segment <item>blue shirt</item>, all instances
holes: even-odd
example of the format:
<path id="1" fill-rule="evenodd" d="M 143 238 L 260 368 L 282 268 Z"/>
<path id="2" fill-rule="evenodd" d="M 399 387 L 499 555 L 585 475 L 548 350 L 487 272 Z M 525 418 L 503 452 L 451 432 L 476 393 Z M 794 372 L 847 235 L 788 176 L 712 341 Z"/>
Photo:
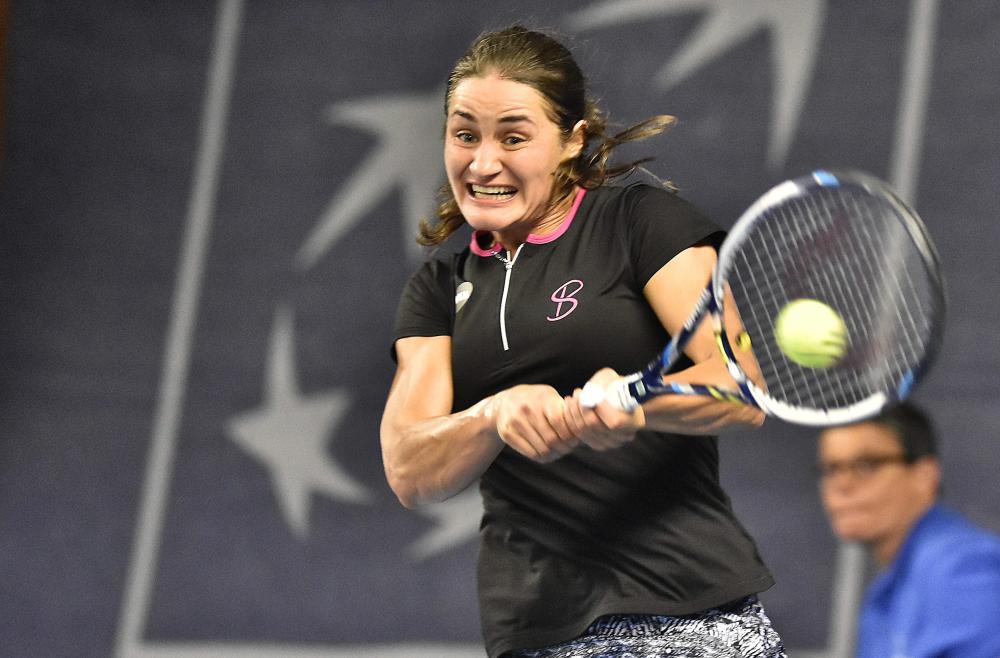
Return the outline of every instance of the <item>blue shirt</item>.
<path id="1" fill-rule="evenodd" d="M 861 614 L 857 657 L 865 658 L 1000 658 L 1000 538 L 973 525 L 956 513 L 940 505 L 934 505 L 916 524 L 892 564 L 874 580 L 867 590 Z"/>

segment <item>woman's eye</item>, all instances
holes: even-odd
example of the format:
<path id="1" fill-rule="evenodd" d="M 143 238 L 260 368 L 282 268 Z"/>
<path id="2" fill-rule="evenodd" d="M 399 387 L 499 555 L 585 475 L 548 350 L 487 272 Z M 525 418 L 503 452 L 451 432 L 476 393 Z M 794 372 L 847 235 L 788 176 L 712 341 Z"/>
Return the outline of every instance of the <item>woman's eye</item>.
<path id="1" fill-rule="evenodd" d="M 508 145 L 517 145 L 527 140 L 519 136 L 512 136 L 505 137 L 504 143 Z"/>
<path id="2" fill-rule="evenodd" d="M 456 139 L 461 142 L 470 143 L 474 141 L 475 137 L 471 133 L 467 132 L 460 132 L 456 134 Z"/>

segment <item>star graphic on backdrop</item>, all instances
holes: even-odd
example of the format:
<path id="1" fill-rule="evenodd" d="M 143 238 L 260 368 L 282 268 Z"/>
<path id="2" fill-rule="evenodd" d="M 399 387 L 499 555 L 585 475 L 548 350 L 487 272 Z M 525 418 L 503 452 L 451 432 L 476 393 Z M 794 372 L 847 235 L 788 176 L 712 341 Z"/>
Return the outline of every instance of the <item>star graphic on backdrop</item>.
<path id="1" fill-rule="evenodd" d="M 420 219 L 432 211 L 436 192 L 444 178 L 442 160 L 443 88 L 421 94 L 389 94 L 336 103 L 329 108 L 327 116 L 331 123 L 349 126 L 372 133 L 378 138 L 375 147 L 340 188 L 295 256 L 296 267 L 304 270 L 311 267 L 345 234 L 390 193 L 401 188 L 403 193 L 403 235 L 411 256 L 419 257 L 419 247 L 413 239 Z"/>
<path id="2" fill-rule="evenodd" d="M 684 80 L 714 58 L 762 29 L 770 30 L 774 71 L 774 95 L 772 103 L 771 134 L 767 157 L 769 167 L 780 168 L 787 158 L 811 80 L 825 12 L 825 0 L 799 0 L 792 2 L 781 0 L 614 0 L 600 3 L 570 15 L 569 24 L 574 30 L 587 30 L 701 9 L 708 14 L 675 57 L 661 68 L 656 81 L 658 88 L 667 89 Z"/>
<path id="3" fill-rule="evenodd" d="M 226 426 L 231 439 L 269 470 L 275 493 L 287 523 L 300 539 L 308 534 L 311 496 L 315 491 L 336 500 L 353 504 L 366 503 L 371 499 L 368 490 L 355 480 L 329 456 L 327 449 L 328 441 L 350 407 L 350 396 L 341 389 L 303 396 L 298 389 L 295 361 L 294 334 L 292 315 L 288 308 L 278 307 L 271 339 L 264 393 L 265 399 L 260 408 L 234 416 Z"/>
<path id="4" fill-rule="evenodd" d="M 473 487 L 445 501 L 417 509 L 419 513 L 435 523 L 435 527 L 408 547 L 408 552 L 415 560 L 422 560 L 444 552 L 473 539 L 478 535 L 479 524 L 482 513 L 482 504 L 481 497 L 477 489 Z"/>

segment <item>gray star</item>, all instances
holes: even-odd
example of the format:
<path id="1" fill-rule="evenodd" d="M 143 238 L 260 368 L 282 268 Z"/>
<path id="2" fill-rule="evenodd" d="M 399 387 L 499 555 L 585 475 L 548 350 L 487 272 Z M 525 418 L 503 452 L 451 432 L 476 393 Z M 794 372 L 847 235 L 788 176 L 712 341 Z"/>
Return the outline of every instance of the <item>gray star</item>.
<path id="1" fill-rule="evenodd" d="M 443 502 L 420 508 L 418 512 L 435 523 L 435 527 L 408 547 L 408 553 L 417 560 L 423 560 L 451 549 L 477 537 L 482 511 L 481 497 L 477 488 L 473 487 Z"/>
<path id="2" fill-rule="evenodd" d="M 614 0 L 596 4 L 571 16 L 569 25 L 578 30 L 593 29 L 621 23 L 703 9 L 708 12 L 708 16 L 676 56 L 661 69 L 656 83 L 665 90 L 682 81 L 712 59 L 762 29 L 770 29 L 775 80 L 768 162 L 772 168 L 780 168 L 786 160 L 810 84 L 825 12 L 825 0 L 799 0 L 795 2 L 775 0 Z"/>
<path id="3" fill-rule="evenodd" d="M 355 504 L 369 502 L 369 491 L 355 480 L 330 457 L 327 451 L 327 441 L 350 407 L 350 396 L 342 390 L 304 396 L 299 392 L 294 359 L 294 333 L 292 316 L 288 308 L 278 307 L 273 328 L 265 387 L 265 399 L 260 408 L 236 416 L 226 425 L 231 439 L 269 469 L 275 493 L 288 525 L 300 539 L 308 535 L 311 494 L 315 491 L 337 500 Z"/>
<path id="4" fill-rule="evenodd" d="M 414 238 L 419 220 L 432 210 L 436 191 L 443 181 L 442 130 L 444 118 L 443 88 L 420 94 L 387 94 L 337 103 L 328 110 L 328 119 L 333 123 L 354 127 L 374 134 L 377 139 L 376 145 L 339 190 L 295 257 L 297 268 L 307 269 L 315 264 L 334 244 L 382 200 L 398 188 L 402 188 L 404 209 L 402 234 L 412 257 L 421 255 Z"/>

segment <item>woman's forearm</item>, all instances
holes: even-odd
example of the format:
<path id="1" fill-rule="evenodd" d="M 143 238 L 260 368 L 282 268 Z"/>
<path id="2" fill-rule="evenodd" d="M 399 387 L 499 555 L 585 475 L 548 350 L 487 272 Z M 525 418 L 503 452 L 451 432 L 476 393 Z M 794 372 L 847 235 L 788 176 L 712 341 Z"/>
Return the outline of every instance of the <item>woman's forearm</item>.
<path id="1" fill-rule="evenodd" d="M 499 453 L 504 445 L 497 434 L 489 397 L 468 409 L 452 414 L 408 422 L 394 416 L 390 407 L 383 419 L 381 431 L 383 461 L 389 485 L 405 507 L 412 507 L 441 501 L 456 495 L 478 479 Z"/>
<path id="2" fill-rule="evenodd" d="M 764 414 L 754 407 L 704 396 L 672 395 L 667 394 L 653 399 L 643 405 L 646 427 L 653 430 L 683 434 L 712 435 L 728 431 L 759 427 L 764 421 Z M 721 358 L 713 357 L 665 378 L 665 380 L 685 383 L 714 385 L 723 388 L 731 388 L 735 386 L 727 372 Z"/>

